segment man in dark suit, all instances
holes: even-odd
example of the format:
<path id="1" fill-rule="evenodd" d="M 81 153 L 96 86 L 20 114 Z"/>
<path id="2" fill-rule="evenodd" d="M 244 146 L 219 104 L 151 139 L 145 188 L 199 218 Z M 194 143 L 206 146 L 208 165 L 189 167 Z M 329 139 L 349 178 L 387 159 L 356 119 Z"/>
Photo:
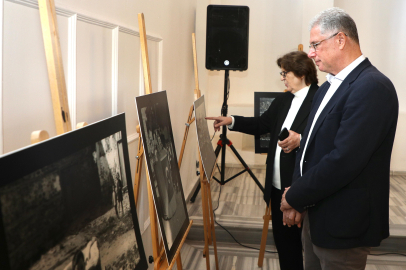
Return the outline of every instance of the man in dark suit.
<path id="1" fill-rule="evenodd" d="M 286 54 L 278 59 L 277 63 L 281 70 L 281 80 L 285 85 L 287 92 L 277 97 L 260 117 L 244 117 L 240 116 L 226 117 L 207 117 L 206 119 L 215 120 L 214 126 L 216 131 L 223 125 L 229 125 L 230 130 L 253 135 L 259 135 L 270 133 L 270 139 L 267 158 L 264 199 L 267 204 L 271 203 L 273 236 L 279 256 L 280 270 L 303 270 L 303 262 L 301 238 L 301 229 L 297 227 L 287 227 L 282 224 L 282 213 L 279 209 L 280 202 L 285 188 L 291 185 L 292 177 L 295 164 L 296 151 L 300 142 L 300 137 L 306 126 L 313 98 L 318 88 L 317 71 L 313 61 L 307 57 L 306 53 L 299 51 L 295 51 Z M 289 137 L 279 142 L 278 135 L 285 126 L 289 131 Z"/>
<path id="2" fill-rule="evenodd" d="M 391 81 L 376 69 L 361 53 L 356 26 L 352 18 L 341 9 L 331 8 L 317 15 L 310 25 L 310 48 L 308 56 L 313 59 L 320 70 L 328 73 L 327 80 L 320 88 L 314 98 L 312 108 L 297 156 L 292 186 L 286 190 L 281 203 L 281 209 L 284 213 L 284 223 L 291 226 L 300 222 L 303 215 L 307 210 L 303 223 L 302 240 L 305 252 L 305 269 L 339 270 L 364 269 L 366 265 L 366 260 L 371 247 L 379 246 L 381 241 L 389 236 L 389 189 L 390 161 L 398 115 L 398 101 L 395 89 Z"/>

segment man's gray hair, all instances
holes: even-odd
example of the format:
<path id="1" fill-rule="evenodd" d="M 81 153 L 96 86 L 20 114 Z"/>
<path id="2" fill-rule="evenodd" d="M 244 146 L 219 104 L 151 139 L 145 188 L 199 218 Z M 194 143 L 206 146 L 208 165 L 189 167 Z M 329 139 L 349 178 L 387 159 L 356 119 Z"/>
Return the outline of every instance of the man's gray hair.
<path id="1" fill-rule="evenodd" d="M 359 44 L 359 40 L 356 25 L 353 19 L 343 10 L 337 7 L 333 7 L 323 11 L 314 17 L 314 19 L 310 22 L 309 29 L 310 31 L 314 26 L 319 26 L 321 34 L 336 32 L 342 32 L 344 33 L 358 44 Z"/>

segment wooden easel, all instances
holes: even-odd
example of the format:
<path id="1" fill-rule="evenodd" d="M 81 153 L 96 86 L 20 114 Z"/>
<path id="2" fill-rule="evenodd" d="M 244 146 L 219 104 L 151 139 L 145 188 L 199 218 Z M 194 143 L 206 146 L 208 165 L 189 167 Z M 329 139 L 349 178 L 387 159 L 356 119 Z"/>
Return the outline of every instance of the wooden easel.
<path id="1" fill-rule="evenodd" d="M 200 154 L 199 147 L 197 147 L 199 156 L 200 183 L 201 187 L 202 206 L 204 229 L 204 234 L 205 244 L 204 248 L 203 255 L 206 259 L 206 268 L 210 270 L 209 245 L 213 245 L 215 260 L 216 269 L 219 270 L 218 260 L 216 239 L 215 235 L 214 218 L 211 194 L 211 190 L 209 180 L 205 174 Z M 201 92 L 199 88 L 198 73 L 197 59 L 196 46 L 196 40 L 195 35 L 193 32 L 192 35 L 193 53 L 194 59 L 195 89 L 194 92 L 195 96 L 195 100 L 201 97 Z M 185 147 L 188 134 L 191 123 L 196 119 L 193 116 L 194 106 L 192 105 L 190 109 L 186 125 L 181 151 L 180 150 L 179 167 L 180 167 L 182 160 L 183 154 Z"/>
<path id="2" fill-rule="evenodd" d="M 54 0 L 38 0 L 42 31 L 43 35 L 44 45 L 51 93 L 56 130 L 58 135 L 66 132 L 71 131 L 71 126 L 70 117 L 64 72 L 60 45 L 59 36 Z M 44 130 L 38 130 L 31 133 L 31 144 L 33 144 L 45 140 L 49 138 L 49 133 Z M 85 121 L 77 124 L 76 128 L 80 128 L 88 124 Z"/>
<path id="3" fill-rule="evenodd" d="M 264 221 L 262 234 L 260 248 L 259 256 L 258 261 L 258 266 L 262 268 L 263 262 L 268 232 L 270 219 L 271 220 L 272 220 L 271 207 L 271 202 L 269 202 L 269 204 L 266 208 L 265 214 L 263 217 Z M 303 46 L 304 45 L 300 44 L 298 46 L 298 51 L 303 51 Z"/>
<path id="4" fill-rule="evenodd" d="M 195 84 L 194 95 L 194 100 L 196 100 L 201 97 L 201 92 L 199 88 L 198 71 L 197 61 L 196 42 L 195 33 L 192 33 L 192 42 L 193 50 L 194 68 Z M 178 165 L 180 169 L 182 161 L 188 134 L 189 132 L 190 125 L 194 122 L 195 118 L 193 117 L 194 105 L 192 105 L 190 109 L 189 114 L 187 120 L 185 124 L 186 126 L 183 139 L 181 150 L 180 152 Z"/>
<path id="5" fill-rule="evenodd" d="M 67 95 L 65 78 L 63 68 L 62 57 L 59 39 L 59 35 L 56 16 L 54 0 L 38 0 L 44 44 L 47 63 L 49 81 L 50 85 L 56 129 L 58 135 L 71 130 L 71 126 Z"/>
<path id="6" fill-rule="evenodd" d="M 272 218 L 271 209 L 271 202 L 269 202 L 269 206 L 266 207 L 265 215 L 263 217 L 264 221 L 262 234 L 260 248 L 259 256 L 258 261 L 258 266 L 261 267 L 263 266 L 263 262 L 265 251 L 266 244 L 269 226 L 269 223 Z"/>
<path id="7" fill-rule="evenodd" d="M 214 218 L 211 193 L 210 184 L 207 178 L 203 167 L 202 162 L 200 155 L 200 151 L 198 149 L 199 153 L 200 182 L 201 188 L 202 205 L 203 215 L 204 231 L 205 247 L 204 245 L 203 255 L 206 259 L 206 269 L 210 270 L 209 247 L 211 245 L 213 245 L 213 248 L 215 259 L 216 270 L 219 270 L 216 239 L 214 223 Z"/>
<path id="8" fill-rule="evenodd" d="M 202 202 L 204 226 L 205 247 L 204 250 L 203 255 L 206 259 L 206 268 L 210 270 L 209 249 L 209 245 L 213 244 L 215 257 L 216 269 L 219 270 L 218 263 L 217 248 L 215 236 L 214 223 L 214 217 L 213 215 L 210 186 L 204 172 L 200 158 L 200 154 L 199 152 L 200 168 L 200 182 L 202 189 Z M 144 152 L 141 140 L 140 139 L 138 144 L 137 163 L 134 188 L 135 203 L 137 201 L 139 190 L 139 184 L 141 176 L 142 158 Z M 195 118 L 193 116 L 194 106 L 192 105 L 189 111 L 181 149 L 179 157 L 178 166 L 180 169 L 182 161 L 190 126 L 194 122 Z M 193 32 L 192 39 L 194 60 L 195 82 L 195 91 L 194 89 L 195 100 L 202 96 L 199 89 L 196 48 L 196 42 L 195 35 Z M 146 46 L 141 45 L 143 60 L 144 76 L 145 86 L 151 85 L 149 75 L 146 79 L 144 74 L 149 74 L 148 58 L 148 53 L 146 50 Z M 144 38 L 146 45 L 145 32 L 145 22 L 141 26 L 140 19 L 140 13 L 139 15 L 140 31 L 141 43 Z M 148 182 L 148 192 L 151 193 L 149 181 Z M 140 134 L 139 126 L 137 126 L 137 132 Z M 147 93 L 152 93 L 152 90 L 147 90 Z M 154 202 L 150 199 L 150 206 Z M 146 59 L 144 62 L 144 54 Z M 153 194 L 149 194 L 149 198 Z M 154 245 L 158 245 L 157 241 Z M 157 256 L 155 253 L 153 257 Z M 151 208 L 150 210 L 150 216 L 151 214 Z M 151 225 L 152 223 L 152 217 L 151 219 Z M 142 17 L 143 22 L 143 14 Z"/>
<path id="9" fill-rule="evenodd" d="M 149 206 L 151 229 L 153 252 L 154 266 L 154 270 L 172 269 L 176 261 L 178 270 L 182 270 L 182 265 L 180 251 L 192 226 L 193 220 L 191 220 L 178 248 L 170 265 L 168 267 L 168 263 L 165 257 L 163 242 L 158 233 L 158 223 L 153 197 L 151 184 L 150 183 L 148 170 L 146 166 L 146 172 Z M 138 17 L 140 36 L 142 58 L 144 77 L 145 90 L 146 94 L 151 94 L 152 92 L 147 44 L 145 24 L 144 14 L 139 12 Z M 140 129 L 137 125 L 137 131 L 139 134 L 139 139 L 137 159 L 138 159 L 135 179 L 134 190 L 135 202 L 137 202 L 138 196 L 139 183 L 141 175 L 142 157 L 144 153 L 142 145 Z"/>

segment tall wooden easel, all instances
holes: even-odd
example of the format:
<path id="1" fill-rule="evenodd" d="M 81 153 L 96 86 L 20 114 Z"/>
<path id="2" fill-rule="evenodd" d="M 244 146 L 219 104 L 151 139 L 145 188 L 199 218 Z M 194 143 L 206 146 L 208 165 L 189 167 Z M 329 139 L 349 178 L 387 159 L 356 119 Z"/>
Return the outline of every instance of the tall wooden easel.
<path id="1" fill-rule="evenodd" d="M 214 217 L 212 204 L 211 191 L 209 180 L 205 174 L 203 167 L 199 149 L 198 147 L 199 160 L 200 180 L 202 202 L 202 206 L 204 229 L 204 234 L 205 244 L 204 248 L 203 255 L 206 259 L 206 267 L 208 270 L 210 269 L 209 246 L 213 244 L 213 250 L 214 252 L 216 269 L 219 270 L 216 240 L 214 222 Z M 201 97 L 201 92 L 199 88 L 198 73 L 197 58 L 196 45 L 196 41 L 195 34 L 192 33 L 193 54 L 194 64 L 195 86 L 194 95 L 195 93 L 195 100 Z M 183 155 L 190 126 L 195 119 L 193 116 L 194 106 L 192 105 L 190 109 L 186 125 L 181 151 L 180 150 L 179 167 L 180 167 L 182 160 Z"/>
<path id="2" fill-rule="evenodd" d="M 206 268 L 210 269 L 209 249 L 209 245 L 213 245 L 215 258 L 216 269 L 219 270 L 218 263 L 217 248 L 215 236 L 214 223 L 214 217 L 212 209 L 211 191 L 209 183 L 205 175 L 200 158 L 200 154 L 199 152 L 200 168 L 200 183 L 202 187 L 202 202 L 204 226 L 204 231 L 205 245 L 203 255 L 206 259 Z M 142 158 L 144 152 L 141 140 L 140 139 L 138 144 L 137 163 L 134 188 L 135 203 L 137 201 L 139 190 L 139 183 L 141 178 Z M 178 164 L 179 169 L 181 166 L 184 152 L 189 131 L 190 125 L 194 122 L 195 118 L 193 116 L 194 106 L 192 105 L 189 111 L 181 149 Z M 194 63 L 195 85 L 194 96 L 195 94 L 195 100 L 202 96 L 199 89 L 196 48 L 196 42 L 195 35 L 193 32 L 192 37 Z M 150 78 L 145 78 L 145 74 L 149 74 L 148 58 L 148 52 L 146 51 L 146 47 L 141 44 L 143 60 L 144 76 L 145 86 L 150 85 Z M 145 32 L 145 25 L 143 15 L 139 15 L 140 31 L 141 42 L 142 44 L 144 38 L 146 46 Z M 136 130 L 140 134 L 139 125 Z M 152 90 L 147 90 L 147 93 L 152 93 Z M 148 189 L 149 194 L 151 191 L 150 185 Z M 154 202 L 150 200 L 150 206 Z M 151 195 L 147 195 L 152 199 Z M 142 26 L 140 22 L 140 21 L 142 21 Z M 151 213 L 151 207 L 150 209 L 150 215 Z M 152 225 L 152 217 L 151 219 L 151 223 Z M 151 225 L 151 231 L 153 229 Z M 147 181 L 149 186 L 149 181 Z M 155 259 L 156 254 L 154 254 Z"/>
<path id="3" fill-rule="evenodd" d="M 71 126 L 67 95 L 65 78 L 63 68 L 62 57 L 59 39 L 59 35 L 56 16 L 54 0 L 38 0 L 44 44 L 47 63 L 49 81 L 50 85 L 56 129 L 58 135 L 71 130 Z"/>
<path id="4" fill-rule="evenodd" d="M 196 100 L 201 97 L 201 92 L 199 88 L 198 71 L 197 61 L 196 42 L 195 33 L 192 33 L 192 42 L 193 50 L 194 68 L 195 84 L 194 95 L 194 100 Z M 190 109 L 189 114 L 187 120 L 185 124 L 186 126 L 182 143 L 181 151 L 180 152 L 178 165 L 180 169 L 180 167 L 182 162 L 183 156 L 184 151 L 189 131 L 190 125 L 194 122 L 195 118 L 193 117 L 194 105 L 192 105 Z"/>
<path id="5" fill-rule="evenodd" d="M 260 248 L 259 256 L 258 261 L 258 266 L 262 268 L 263 262 L 268 232 L 270 219 L 271 220 L 272 220 L 271 207 L 271 202 L 269 202 L 269 204 L 266 208 L 265 214 L 263 217 L 264 221 L 262 234 Z M 298 51 L 303 51 L 303 46 L 304 45 L 300 44 L 298 46 Z"/>
<path id="6" fill-rule="evenodd" d="M 201 97 L 201 92 L 199 88 L 198 72 L 197 59 L 196 42 L 195 33 L 192 33 L 192 43 L 193 51 L 194 69 L 195 83 L 194 96 L 194 100 L 196 100 Z M 181 150 L 180 152 L 178 165 L 180 169 L 182 161 L 186 143 L 189 131 L 190 125 L 194 122 L 195 118 L 193 117 L 194 105 L 192 105 L 190 109 L 189 114 L 187 120 L 185 124 L 186 126 L 183 139 Z"/>
<path id="7" fill-rule="evenodd" d="M 205 244 L 204 246 L 203 255 L 206 259 L 206 269 L 210 270 L 209 246 L 213 244 L 213 248 L 215 259 L 216 270 L 219 270 L 216 239 L 214 223 L 214 218 L 211 193 L 210 184 L 204 170 L 199 149 L 199 157 L 200 179 L 201 190 L 202 204 L 203 215 L 204 233 Z"/>
<path id="8" fill-rule="evenodd" d="M 154 270 L 172 269 L 176 261 L 178 270 L 182 270 L 180 251 L 190 230 L 193 221 L 191 220 L 178 248 L 170 265 L 169 266 L 165 256 L 164 247 L 162 239 L 160 239 L 158 232 L 158 223 L 152 191 L 147 166 L 146 168 L 146 172 L 149 206 L 151 229 L 153 252 L 154 266 Z M 139 28 L 143 68 L 145 89 L 146 94 L 151 94 L 152 92 L 149 63 L 146 33 L 145 25 L 145 21 L 143 13 L 139 13 L 138 16 Z M 134 191 L 135 201 L 137 204 L 139 184 L 141 176 L 142 156 L 144 155 L 144 151 L 142 145 L 140 129 L 138 125 L 137 130 L 139 134 L 139 138 L 137 159 L 137 166 L 135 178 Z"/>
<path id="9" fill-rule="evenodd" d="M 43 36 L 47 67 L 51 93 L 56 131 L 58 135 L 72 130 L 71 126 L 70 117 L 63 64 L 59 39 L 59 35 L 55 7 L 54 0 L 38 0 L 42 32 Z M 45 140 L 49 138 L 49 133 L 44 130 L 39 130 L 31 133 L 31 144 L 33 144 Z M 76 128 L 80 128 L 88 124 L 85 121 L 77 124 Z"/>

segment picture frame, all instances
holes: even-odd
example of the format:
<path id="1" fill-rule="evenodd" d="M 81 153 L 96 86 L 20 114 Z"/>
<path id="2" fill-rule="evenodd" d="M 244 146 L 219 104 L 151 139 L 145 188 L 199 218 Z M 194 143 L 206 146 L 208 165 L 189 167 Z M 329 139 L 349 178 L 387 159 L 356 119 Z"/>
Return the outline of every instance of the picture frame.
<path id="1" fill-rule="evenodd" d="M 214 151 L 211 141 L 208 126 L 206 118 L 205 120 L 206 115 L 205 100 L 203 95 L 198 99 L 194 102 L 194 106 L 196 126 L 196 130 L 198 141 L 199 149 L 201 160 L 206 176 L 207 180 L 210 181 L 213 174 L 215 170 L 215 166 L 217 158 Z"/>
<path id="2" fill-rule="evenodd" d="M 125 126 L 125 115 L 121 114 L 12 152 L 0 157 L 0 168 L 2 175 L 0 183 L 0 263 L 2 270 L 29 269 L 62 269 L 67 270 L 79 267 L 98 269 L 118 269 L 122 268 L 138 270 L 144 270 L 148 268 L 136 211 L 128 152 L 127 138 Z"/>
<path id="3" fill-rule="evenodd" d="M 166 91 L 162 91 L 155 93 L 136 97 L 136 102 L 140 127 L 141 135 L 150 182 L 158 221 L 168 263 L 170 265 L 185 233 L 189 224 L 189 219 L 179 170 L 178 163 L 174 141 Z"/>
<path id="4" fill-rule="evenodd" d="M 254 117 L 258 117 L 262 115 L 269 107 L 273 101 L 276 97 L 283 94 L 283 92 L 254 92 Z M 255 153 L 268 153 L 268 149 L 270 138 L 270 133 L 259 136 L 255 136 Z"/>

